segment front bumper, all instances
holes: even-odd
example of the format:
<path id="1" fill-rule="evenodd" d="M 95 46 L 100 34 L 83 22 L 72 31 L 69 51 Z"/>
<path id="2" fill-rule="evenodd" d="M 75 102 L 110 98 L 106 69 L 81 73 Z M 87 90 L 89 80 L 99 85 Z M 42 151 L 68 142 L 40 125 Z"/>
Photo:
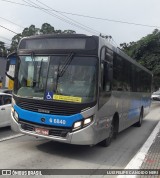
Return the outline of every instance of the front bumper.
<path id="1" fill-rule="evenodd" d="M 13 131 L 18 132 L 25 134 L 48 139 L 56 141 L 61 142 L 72 144 L 83 145 L 93 145 L 97 143 L 97 139 L 96 134 L 97 136 L 96 130 L 94 128 L 94 122 L 90 125 L 82 129 L 72 132 L 68 132 L 66 136 L 64 137 L 50 135 L 46 135 L 48 136 L 38 134 L 33 130 L 34 131 L 25 130 L 23 129 L 22 124 L 17 122 L 14 118 L 12 114 L 10 115 L 12 116 L 11 123 L 11 127 Z M 30 124 L 28 123 L 27 123 L 28 125 Z M 38 125 L 37 127 L 39 127 Z"/>

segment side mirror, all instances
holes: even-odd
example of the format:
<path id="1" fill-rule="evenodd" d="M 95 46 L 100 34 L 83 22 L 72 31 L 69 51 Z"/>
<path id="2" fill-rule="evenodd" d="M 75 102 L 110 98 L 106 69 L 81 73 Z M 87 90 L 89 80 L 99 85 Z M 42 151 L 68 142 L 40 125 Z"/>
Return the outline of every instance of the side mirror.
<path id="1" fill-rule="evenodd" d="M 8 54 L 6 68 L 6 72 L 5 73 L 8 78 L 12 80 L 14 80 L 14 71 L 10 71 L 10 66 L 15 66 L 17 57 L 17 53 L 11 53 L 9 56 Z"/>

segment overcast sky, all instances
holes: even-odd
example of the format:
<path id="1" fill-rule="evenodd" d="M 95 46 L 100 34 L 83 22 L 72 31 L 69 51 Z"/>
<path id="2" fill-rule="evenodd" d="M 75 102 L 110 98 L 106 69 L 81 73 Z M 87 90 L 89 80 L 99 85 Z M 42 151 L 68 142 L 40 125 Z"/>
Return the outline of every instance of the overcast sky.
<path id="1" fill-rule="evenodd" d="M 136 41 L 140 39 L 148 34 L 153 32 L 156 27 L 146 27 L 112 22 L 92 19 L 69 15 L 63 14 L 70 18 L 96 31 L 92 32 L 88 32 L 58 19 L 57 18 L 45 13 L 41 10 L 29 7 L 22 6 L 4 1 L 0 0 L 0 24 L 12 30 L 17 33 L 21 33 L 23 29 L 18 26 L 14 25 L 9 22 L 2 19 L 1 18 L 7 19 L 23 27 L 28 27 L 32 24 L 39 28 L 40 28 L 42 24 L 46 22 L 50 24 L 56 28 L 54 29 L 62 29 L 60 30 L 70 29 L 74 30 L 78 33 L 91 35 L 95 35 L 95 33 L 101 33 L 112 36 L 114 40 L 119 46 L 120 43 L 127 42 Z M 160 0 L 39 0 L 55 10 L 78 14 L 103 18 L 119 21 L 123 21 L 140 24 L 144 24 L 152 26 L 160 26 Z M 1 37 L 11 39 L 15 34 L 12 33 L 0 27 L 0 41 L 5 41 L 6 43 L 10 43 L 10 41 L 2 39 Z M 22 0 L 10 0 L 10 1 L 24 4 L 28 4 Z M 29 0 L 37 3 L 39 3 L 35 0 Z M 59 16 L 61 14 L 55 14 Z"/>

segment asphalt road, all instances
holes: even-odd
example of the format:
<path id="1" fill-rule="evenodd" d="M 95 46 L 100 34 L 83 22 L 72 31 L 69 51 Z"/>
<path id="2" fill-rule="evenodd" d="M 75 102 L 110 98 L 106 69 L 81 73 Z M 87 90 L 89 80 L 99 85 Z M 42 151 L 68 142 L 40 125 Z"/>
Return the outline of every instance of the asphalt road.
<path id="1" fill-rule="evenodd" d="M 143 121 L 142 127 L 138 128 L 133 126 L 120 133 L 119 134 L 116 140 L 114 140 L 110 146 L 106 148 L 98 145 L 92 147 L 88 146 L 82 146 L 72 145 L 60 143 L 38 138 L 38 139 L 31 136 L 22 136 L 15 138 L 5 140 L 8 136 L 15 135 L 9 128 L 0 129 L 0 168 L 3 169 L 119 169 L 124 168 L 127 164 L 137 152 L 146 140 L 160 119 L 160 103 L 153 103 L 150 112 Z M 66 176 L 53 176 L 56 177 L 68 177 Z M 93 176 L 96 177 L 107 177 L 105 176 Z M 78 176 L 81 177 L 91 177 L 89 176 Z M 67 176 L 70 177 L 78 177 L 76 176 Z"/>
<path id="2" fill-rule="evenodd" d="M 17 133 L 13 132 L 10 127 L 3 127 L 5 128 L 0 128 L 0 140 L 3 139 L 4 139 L 10 136 L 17 135 Z"/>

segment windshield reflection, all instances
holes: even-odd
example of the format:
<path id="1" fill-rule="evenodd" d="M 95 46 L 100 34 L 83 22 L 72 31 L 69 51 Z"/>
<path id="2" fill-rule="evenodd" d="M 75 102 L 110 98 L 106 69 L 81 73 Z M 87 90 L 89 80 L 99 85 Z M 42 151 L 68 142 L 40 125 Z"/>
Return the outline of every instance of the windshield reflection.
<path id="1" fill-rule="evenodd" d="M 34 60 L 29 56 L 20 56 L 20 62 L 18 76 L 18 80 L 15 86 L 15 94 L 23 97 L 40 99 L 61 101 L 66 102 L 73 102 L 82 103 L 91 102 L 95 100 L 96 96 L 97 60 L 95 57 L 77 57 L 75 56 L 69 59 L 69 63 L 65 67 L 66 63 L 67 56 L 34 56 Z M 63 71 L 62 75 L 59 75 L 60 68 L 63 68 Z"/>

